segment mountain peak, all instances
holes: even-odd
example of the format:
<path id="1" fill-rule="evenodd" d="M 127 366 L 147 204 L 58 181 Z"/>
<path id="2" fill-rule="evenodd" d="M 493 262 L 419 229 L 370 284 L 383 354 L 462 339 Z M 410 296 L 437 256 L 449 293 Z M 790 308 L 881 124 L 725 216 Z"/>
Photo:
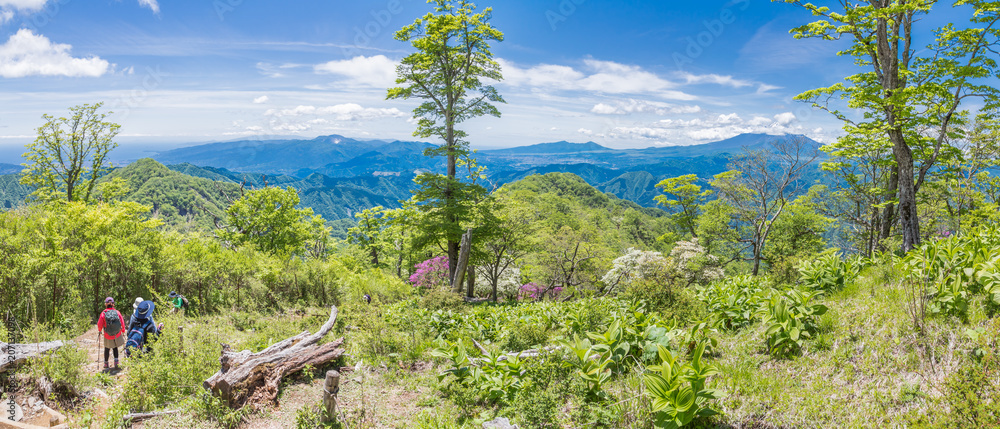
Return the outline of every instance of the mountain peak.
<path id="1" fill-rule="evenodd" d="M 480 151 L 484 153 L 505 154 L 559 154 L 604 151 L 614 150 L 591 141 L 584 143 L 575 143 L 564 141 L 545 143 L 502 149 Z"/>

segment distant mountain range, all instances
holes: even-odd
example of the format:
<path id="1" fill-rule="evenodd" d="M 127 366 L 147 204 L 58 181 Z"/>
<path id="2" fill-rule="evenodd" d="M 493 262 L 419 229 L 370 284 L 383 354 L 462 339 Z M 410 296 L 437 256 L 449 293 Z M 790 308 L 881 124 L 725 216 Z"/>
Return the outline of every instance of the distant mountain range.
<path id="1" fill-rule="evenodd" d="M 411 196 L 415 186 L 413 179 L 419 171 L 444 171 L 444 158 L 423 156 L 424 150 L 436 147 L 430 143 L 354 139 L 338 136 L 326 136 L 308 140 L 287 139 L 263 141 L 248 140 L 205 144 L 166 151 L 155 156 L 156 162 L 145 158 L 111 174 L 129 179 L 133 191 L 127 199 L 151 204 L 158 215 L 174 225 L 209 226 L 213 216 L 219 216 L 241 182 L 247 187 L 291 186 L 299 191 L 302 206 L 310 207 L 344 231 L 356 212 L 378 205 L 394 208 Z M 731 156 L 744 148 L 757 149 L 779 140 L 805 137 L 746 134 L 722 141 L 692 146 L 657 147 L 642 149 L 611 149 L 592 142 L 581 143 L 557 142 L 502 149 L 479 151 L 473 155 L 486 167 L 488 180 L 492 186 L 501 186 L 533 175 L 559 172 L 575 174 L 598 190 L 646 207 L 656 207 L 654 197 L 661 192 L 654 186 L 664 178 L 694 173 L 705 180 L 726 170 Z M 21 166 L 0 163 L 0 206 L 10 208 L 19 205 L 32 190 L 17 183 Z"/>
<path id="2" fill-rule="evenodd" d="M 440 168 L 444 162 L 442 157 L 431 158 L 422 155 L 425 150 L 437 146 L 424 142 L 369 140 L 358 140 L 332 134 L 309 140 L 247 140 L 207 144 L 181 148 L 161 153 L 152 157 L 166 165 L 188 163 L 199 166 L 212 166 L 237 171 L 292 175 L 303 178 L 315 172 L 332 177 L 353 177 L 363 175 L 406 175 L 416 171 Z M 473 156 L 494 173 L 529 169 L 540 166 L 566 164 L 590 164 L 612 170 L 634 169 L 638 166 L 673 163 L 679 158 L 702 158 L 724 156 L 738 152 L 744 148 L 761 148 L 777 140 L 807 137 L 790 135 L 743 134 L 729 139 L 705 144 L 686 146 L 653 147 L 642 149 L 611 149 L 593 142 L 579 143 L 562 142 L 546 143 L 510 148 L 478 151 Z"/>
<path id="3" fill-rule="evenodd" d="M 423 156 L 425 150 L 437 146 L 424 142 L 361 140 L 335 135 L 307 140 L 288 139 L 263 141 L 249 140 L 207 144 L 172 150 L 153 156 L 159 161 L 174 168 L 184 168 L 196 175 L 216 173 L 231 180 L 255 183 L 260 175 L 267 175 L 269 185 L 291 185 L 302 182 L 330 184 L 342 190 L 343 199 L 357 197 L 367 201 L 376 201 L 375 195 L 392 198 L 403 195 L 405 200 L 413 186 L 412 179 L 419 171 L 444 171 L 444 158 Z M 564 141 L 501 149 L 477 151 L 473 156 L 487 168 L 487 177 L 497 186 L 534 174 L 568 172 L 576 174 L 598 189 L 649 207 L 654 206 L 655 184 L 664 178 L 693 173 L 706 179 L 725 170 L 730 156 L 746 148 L 759 149 L 779 140 L 806 138 L 810 144 L 820 144 L 802 136 L 788 135 L 744 134 L 729 139 L 700 145 L 659 147 L 640 149 L 612 149 L 593 142 L 573 143 Z M 400 188 L 397 192 L 385 193 L 390 183 Z M 210 167 L 203 172 L 194 172 L 193 166 Z M 368 190 L 376 195 L 355 194 Z M 321 199 L 328 200 L 329 196 L 325 194 Z"/>

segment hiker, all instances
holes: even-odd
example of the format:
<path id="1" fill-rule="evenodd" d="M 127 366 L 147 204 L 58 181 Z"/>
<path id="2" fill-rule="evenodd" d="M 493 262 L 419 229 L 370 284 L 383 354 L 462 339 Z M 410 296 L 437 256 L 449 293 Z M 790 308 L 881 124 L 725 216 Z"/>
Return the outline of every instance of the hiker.
<path id="1" fill-rule="evenodd" d="M 130 318 L 128 325 L 125 327 L 131 327 L 135 322 L 137 318 L 138 307 L 141 303 L 145 301 L 142 297 L 137 297 L 132 305 L 134 310 Z M 152 313 L 147 317 L 152 321 L 154 326 L 156 325 L 152 317 Z"/>
<path id="2" fill-rule="evenodd" d="M 188 307 L 188 300 L 184 296 L 179 294 L 172 290 L 168 296 L 171 302 L 174 306 L 172 313 L 176 313 Z"/>
<path id="3" fill-rule="evenodd" d="M 105 308 L 98 320 L 98 329 L 104 334 L 104 369 L 109 368 L 109 354 L 113 349 L 114 361 L 114 367 L 118 369 L 119 363 L 119 359 L 118 348 L 125 345 L 125 326 L 123 317 L 114 307 L 114 299 L 108 296 L 105 300 Z"/>
<path id="4" fill-rule="evenodd" d="M 125 344 L 125 353 L 128 358 L 136 351 L 148 352 L 150 350 L 147 344 L 150 337 L 159 335 L 163 325 L 158 326 L 154 324 L 152 317 L 155 305 L 152 301 L 144 301 L 137 305 L 135 315 L 135 319 L 128 328 L 127 341 Z"/>

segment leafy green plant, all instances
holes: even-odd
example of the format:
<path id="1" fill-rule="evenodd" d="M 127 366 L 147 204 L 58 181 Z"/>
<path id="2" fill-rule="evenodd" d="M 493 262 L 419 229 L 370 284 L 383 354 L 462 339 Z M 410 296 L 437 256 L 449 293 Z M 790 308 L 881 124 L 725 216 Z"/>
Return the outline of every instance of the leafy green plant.
<path id="1" fill-rule="evenodd" d="M 717 399 L 722 396 L 718 391 L 706 388 L 708 378 L 720 372 L 716 366 L 702 362 L 705 345 L 701 343 L 691 355 L 691 362 L 681 365 L 669 350 L 663 347 L 658 348 L 659 363 L 647 368 L 650 372 L 644 375 L 646 391 L 652 402 L 652 410 L 655 414 L 655 427 L 669 429 L 683 427 L 697 418 L 719 414 L 709 406 L 709 401 Z"/>
<path id="2" fill-rule="evenodd" d="M 868 260 L 858 257 L 851 259 L 842 259 L 838 254 L 830 252 L 819 256 L 813 259 L 802 261 L 798 267 L 801 283 L 809 288 L 827 291 L 839 290 L 844 287 L 846 283 L 857 276 L 863 268 L 871 264 Z"/>
<path id="3" fill-rule="evenodd" d="M 769 353 L 778 356 L 787 356 L 799 352 L 807 339 L 811 338 L 816 330 L 815 318 L 827 313 L 827 307 L 821 304 L 813 304 L 811 300 L 822 295 L 822 292 L 808 292 L 797 290 L 791 290 L 782 295 L 776 295 L 771 298 L 763 317 L 764 323 L 768 326 L 765 334 Z"/>
<path id="4" fill-rule="evenodd" d="M 679 339 L 681 346 L 689 355 L 700 347 L 705 353 L 712 354 L 714 350 L 718 345 L 718 341 L 714 334 L 717 334 L 717 330 L 712 328 L 708 321 L 704 321 L 696 324 L 687 329 L 678 330 L 676 335 Z"/>
<path id="5" fill-rule="evenodd" d="M 604 388 L 610 379 L 612 374 L 609 366 L 613 364 L 609 354 L 605 354 L 597 351 L 588 339 L 581 339 L 575 335 L 573 340 L 564 342 L 565 348 L 570 351 L 571 357 L 566 364 L 576 369 L 576 373 L 586 382 L 588 399 L 602 401 L 608 398 Z"/>
<path id="6" fill-rule="evenodd" d="M 699 299 L 705 302 L 711 315 L 716 321 L 716 325 L 723 329 L 734 330 L 750 325 L 755 321 L 760 308 L 764 305 L 773 290 L 766 285 L 766 279 L 747 275 L 732 277 L 712 284 L 699 290 Z"/>

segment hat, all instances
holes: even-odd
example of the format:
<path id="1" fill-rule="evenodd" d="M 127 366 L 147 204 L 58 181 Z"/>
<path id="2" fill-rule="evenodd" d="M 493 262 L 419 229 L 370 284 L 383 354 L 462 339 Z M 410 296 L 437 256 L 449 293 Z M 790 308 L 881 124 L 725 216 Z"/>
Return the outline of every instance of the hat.
<path id="1" fill-rule="evenodd" d="M 179 296 L 175 291 L 171 291 L 168 296 L 171 298 L 175 298 Z"/>
<path id="2" fill-rule="evenodd" d="M 144 320 L 150 317 L 155 307 L 154 303 L 151 301 L 144 301 L 137 305 L 136 310 L 136 318 L 139 320 Z"/>
<path id="3" fill-rule="evenodd" d="M 107 297 L 104 302 L 106 306 L 110 306 L 114 304 L 114 301 L 112 297 Z"/>
<path id="4" fill-rule="evenodd" d="M 139 297 L 137 297 L 134 302 L 133 304 L 133 308 L 136 309 L 137 309 L 138 305 L 142 303 L 144 300 L 143 298 Z"/>

